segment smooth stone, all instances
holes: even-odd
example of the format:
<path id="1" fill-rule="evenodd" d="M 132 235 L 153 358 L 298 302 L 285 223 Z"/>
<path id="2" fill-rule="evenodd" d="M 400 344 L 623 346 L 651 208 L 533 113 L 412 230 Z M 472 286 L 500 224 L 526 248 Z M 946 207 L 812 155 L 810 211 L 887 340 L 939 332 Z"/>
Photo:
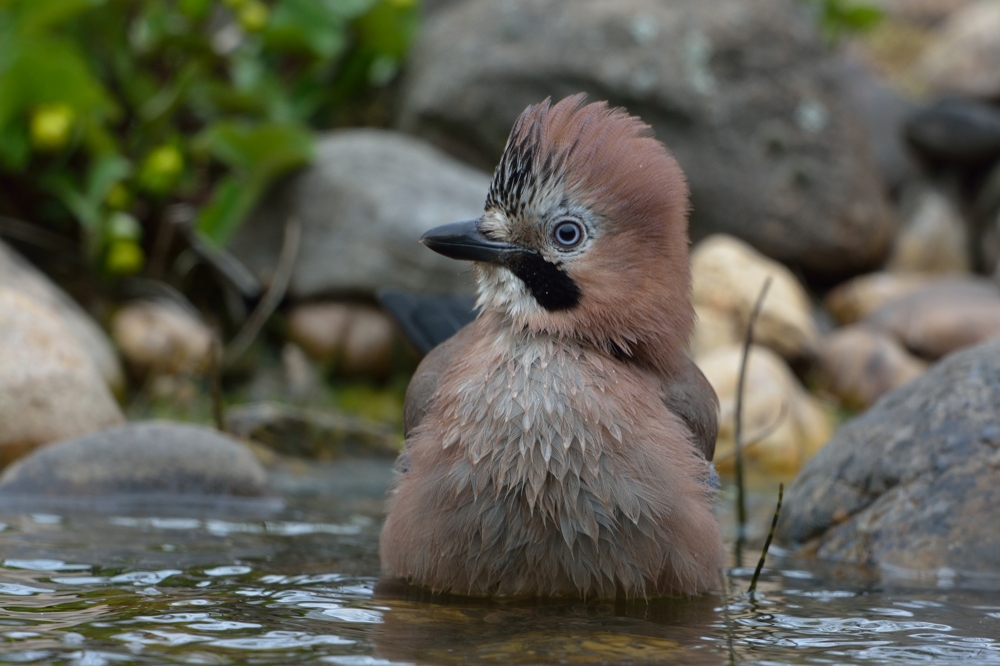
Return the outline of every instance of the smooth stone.
<path id="1" fill-rule="evenodd" d="M 777 534 L 779 541 L 824 558 L 921 572 L 948 567 L 960 572 L 1000 572 L 1000 339 L 952 355 L 930 368 L 927 373 L 884 397 L 866 412 L 842 425 L 827 445 L 804 467 L 787 491 Z"/>
<path id="2" fill-rule="evenodd" d="M 773 349 L 787 359 L 809 358 L 818 350 L 819 335 L 807 293 L 796 277 L 784 266 L 764 256 L 739 239 L 724 235 L 713 235 L 696 245 L 691 255 L 693 302 L 702 313 L 710 308 L 727 315 L 732 323 L 731 330 L 738 341 L 744 337 L 749 318 L 765 280 L 771 276 L 772 281 L 754 328 L 754 342 Z M 701 354 L 704 350 L 708 335 L 695 333 Z M 724 335 L 712 335 L 723 342 Z"/>
<path id="3" fill-rule="evenodd" d="M 906 122 L 904 130 L 908 142 L 923 156 L 931 162 L 962 166 L 974 166 L 986 164 L 1000 157 L 1000 107 L 974 100 L 957 98 L 945 98 L 915 112 Z"/>
<path id="4" fill-rule="evenodd" d="M 226 505 L 225 500 L 260 500 L 263 504 L 279 506 L 280 502 L 268 487 L 266 472 L 252 452 L 239 440 L 209 428 L 193 424 L 154 420 L 130 423 L 77 438 L 57 442 L 41 448 L 7 468 L 0 478 L 0 501 L 11 498 L 28 505 L 33 497 L 38 503 L 73 500 L 88 506 L 104 503 L 110 505 L 130 502 L 161 503 L 161 509 L 185 504 Z"/>
<path id="5" fill-rule="evenodd" d="M 738 329 L 739 325 L 738 318 L 733 316 L 726 310 L 707 305 L 695 303 L 696 322 L 690 345 L 691 354 L 696 357 L 700 355 L 704 355 L 715 349 L 738 344 L 744 336 Z"/>
<path id="6" fill-rule="evenodd" d="M 386 378 L 391 374 L 397 337 L 395 324 L 384 312 L 370 305 L 346 302 L 314 302 L 295 306 L 287 315 L 287 330 L 289 339 L 303 349 L 311 358 L 324 365 L 332 367 L 337 374 L 350 377 Z"/>
<path id="7" fill-rule="evenodd" d="M 854 325 L 837 330 L 824 340 L 819 355 L 820 387 L 833 395 L 846 407 L 862 410 L 867 408 L 883 395 L 923 374 L 927 366 L 925 362 L 913 356 L 894 338 L 861 325 Z"/>
<path id="8" fill-rule="evenodd" d="M 263 280 L 273 273 L 282 244 L 284 224 L 290 215 L 299 218 L 302 228 L 300 245 L 289 289 L 290 296 L 297 300 L 333 295 L 363 296 L 372 299 L 379 288 L 390 286 L 425 292 L 469 292 L 473 289 L 468 266 L 425 249 L 417 241 L 430 228 L 447 223 L 480 217 L 491 177 L 454 160 L 424 141 L 395 132 L 376 129 L 346 129 L 319 134 L 315 163 L 275 190 L 248 219 L 230 243 L 230 250 Z"/>
<path id="9" fill-rule="evenodd" d="M 54 441 L 83 434 L 121 423 L 124 417 L 108 386 L 93 361 L 59 312 L 16 289 L 0 286 L 0 468 L 36 447 Z"/>
<path id="10" fill-rule="evenodd" d="M 84 309 L 40 271 L 7 244 L 0 240 L 0 286 L 16 289 L 56 311 L 93 361 L 108 387 L 116 394 L 121 394 L 125 387 L 125 378 L 121 362 L 113 344 L 103 330 Z"/>
<path id="11" fill-rule="evenodd" d="M 953 351 L 980 343 L 1000 334 L 1000 286 L 987 278 L 942 278 L 882 306 L 863 320 L 870 326 L 893 336 L 914 354 L 929 359 L 937 359 Z"/>
<path id="12" fill-rule="evenodd" d="M 886 269 L 895 272 L 954 273 L 968 273 L 972 266 L 968 225 L 957 205 L 946 194 L 932 187 L 921 187 L 911 195 L 910 211 L 895 239 Z"/>
<path id="13" fill-rule="evenodd" d="M 197 314 L 172 303 L 146 300 L 129 303 L 121 307 L 112 318 L 111 329 L 113 338 L 132 369 L 141 375 L 196 375 L 204 372 L 208 367 L 213 349 L 214 333 Z"/>
<path id="14" fill-rule="evenodd" d="M 974 2 L 952 14 L 942 28 L 936 40 L 925 50 L 916 67 L 917 74 L 934 94 L 952 94 L 977 98 L 994 99 L 1000 98 L 1000 2 L 992 1 Z"/>
<path id="15" fill-rule="evenodd" d="M 832 418 L 818 400 L 807 393 L 781 357 L 765 347 L 752 345 L 748 361 L 744 392 L 742 423 L 744 459 L 754 468 L 767 473 L 792 474 L 822 446 L 833 431 Z M 736 394 L 743 346 L 733 345 L 696 358 L 696 362 L 717 393 L 720 403 L 720 425 L 714 464 L 723 472 L 731 471 L 734 463 Z"/>
<path id="16" fill-rule="evenodd" d="M 241 437 L 261 443 L 281 454 L 324 460 L 364 457 L 394 458 L 401 450 L 401 439 L 391 427 L 332 411 L 320 412 L 268 402 L 243 404 L 226 411 L 226 429 Z"/>
<path id="17" fill-rule="evenodd" d="M 889 302 L 919 289 L 931 282 L 935 277 L 931 275 L 915 273 L 901 273 L 877 272 L 856 277 L 832 289 L 824 299 L 824 306 L 837 322 L 844 325 L 859 321 Z"/>
<path id="18" fill-rule="evenodd" d="M 401 129 L 427 138 L 447 151 L 484 169 L 493 170 L 516 116 L 529 105 L 583 91 L 593 100 L 608 100 L 643 118 L 674 154 L 687 175 L 692 193 L 692 234 L 695 239 L 719 232 L 740 236 L 767 255 L 813 275 L 846 276 L 874 268 L 885 256 L 894 226 L 862 123 L 846 91 L 844 70 L 819 37 L 814 17 L 796 0 L 734 0 L 661 2 L 657 0 L 466 0 L 434 13 L 422 24 L 408 63 L 398 122 Z"/>

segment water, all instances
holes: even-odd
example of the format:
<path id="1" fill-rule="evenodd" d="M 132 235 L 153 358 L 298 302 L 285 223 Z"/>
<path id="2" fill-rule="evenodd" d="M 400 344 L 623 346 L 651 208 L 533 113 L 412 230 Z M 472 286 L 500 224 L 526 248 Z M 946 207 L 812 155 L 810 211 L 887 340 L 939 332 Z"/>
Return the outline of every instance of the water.
<path id="1" fill-rule="evenodd" d="M 745 596 L 753 566 L 730 568 L 727 593 L 690 600 L 661 600 L 654 603 L 448 603 L 384 597 L 374 591 L 378 568 L 377 547 L 382 495 L 388 476 L 387 462 L 288 467 L 275 472 L 275 482 L 291 499 L 287 512 L 264 521 L 242 518 L 0 513 L 0 663 L 51 663 L 90 666 L 136 664 L 324 663 L 350 665 L 503 663 L 873 664 L 877 663 L 1000 664 L 1000 582 L 967 579 L 945 570 L 917 578 L 772 554 L 754 599 Z M 754 496 L 761 532 L 771 498 L 760 492 Z"/>

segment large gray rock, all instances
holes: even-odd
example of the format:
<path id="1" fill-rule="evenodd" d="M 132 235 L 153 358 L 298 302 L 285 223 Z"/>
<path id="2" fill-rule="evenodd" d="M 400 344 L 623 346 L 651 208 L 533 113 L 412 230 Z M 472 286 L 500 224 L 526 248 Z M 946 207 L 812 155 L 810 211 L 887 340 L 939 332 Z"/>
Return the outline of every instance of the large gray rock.
<path id="1" fill-rule="evenodd" d="M 124 419 L 120 409 L 89 355 L 59 313 L 18 290 L 0 286 L 0 468 L 36 446 L 57 440 L 80 435 L 121 423 Z"/>
<path id="2" fill-rule="evenodd" d="M 117 394 L 124 389 L 124 376 L 121 363 L 109 338 L 97 324 L 73 299 L 9 246 L 0 241 L 0 286 L 16 289 L 30 296 L 36 301 L 54 309 L 62 318 L 74 337 L 81 343 L 109 387 Z"/>
<path id="3" fill-rule="evenodd" d="M 420 140 L 386 130 L 358 129 L 330 132 L 319 139 L 316 162 L 277 190 L 246 222 L 231 243 L 231 250 L 261 277 L 272 274 L 282 242 L 284 221 L 293 214 L 303 223 L 300 248 L 289 292 L 296 299 L 325 295 L 359 294 L 373 297 L 376 290 L 389 285 L 419 291 L 470 291 L 471 283 L 462 264 L 422 248 L 417 241 L 424 231 L 441 224 L 475 218 L 482 214 L 490 176 L 463 165 Z"/>
<path id="4" fill-rule="evenodd" d="M 883 398 L 865 414 L 845 424 L 799 474 L 787 492 L 778 531 L 780 541 L 803 545 L 820 557 L 908 569 L 926 570 L 947 567 L 961 571 L 1000 572 L 1000 339 L 949 356 L 920 377 Z"/>
<path id="5" fill-rule="evenodd" d="M 797 0 L 679 0 L 672 3 L 650 0 L 468 0 L 437 11 L 424 24 L 411 55 L 399 120 L 400 128 L 425 137 L 469 162 L 490 170 L 499 157 L 513 121 L 527 105 L 585 90 L 592 98 L 623 106 L 650 123 L 687 172 L 693 195 L 692 231 L 695 238 L 720 231 L 741 237 L 771 257 L 814 274 L 847 274 L 873 267 L 885 256 L 893 226 L 865 140 L 865 131 L 846 94 L 841 65 L 828 54 L 811 18 Z"/>
<path id="6" fill-rule="evenodd" d="M 271 497 L 264 469 L 250 450 L 239 440 L 202 426 L 164 421 L 149 421 L 132 423 L 44 446 L 6 469 L 0 479 L 0 496 L 25 496 L 91 498 L 136 495 L 257 498 Z"/>
<path id="7" fill-rule="evenodd" d="M 902 129 L 906 121 L 916 109 L 916 104 L 904 96 L 892 85 L 879 77 L 872 67 L 858 58 L 845 58 L 843 62 L 843 73 L 851 103 L 858 111 L 867 129 L 867 141 L 870 146 L 884 186 L 893 192 L 899 190 L 915 174 L 916 168 L 905 143 Z"/>

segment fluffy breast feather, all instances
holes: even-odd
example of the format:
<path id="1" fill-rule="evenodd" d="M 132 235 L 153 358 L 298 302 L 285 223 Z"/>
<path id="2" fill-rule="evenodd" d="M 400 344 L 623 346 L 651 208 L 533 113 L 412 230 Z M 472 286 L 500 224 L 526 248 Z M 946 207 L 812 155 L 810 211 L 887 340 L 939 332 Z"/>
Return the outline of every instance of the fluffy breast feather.
<path id="1" fill-rule="evenodd" d="M 384 573 L 438 589 L 476 595 L 521 594 L 603 596 L 690 593 L 715 587 L 721 564 L 721 539 L 711 511 L 711 489 L 703 482 L 709 467 L 693 448 L 689 431 L 657 397 L 656 379 L 610 358 L 562 341 L 488 330 L 443 376 L 429 413 L 407 442 L 408 473 L 398 477 L 382 542 Z"/>

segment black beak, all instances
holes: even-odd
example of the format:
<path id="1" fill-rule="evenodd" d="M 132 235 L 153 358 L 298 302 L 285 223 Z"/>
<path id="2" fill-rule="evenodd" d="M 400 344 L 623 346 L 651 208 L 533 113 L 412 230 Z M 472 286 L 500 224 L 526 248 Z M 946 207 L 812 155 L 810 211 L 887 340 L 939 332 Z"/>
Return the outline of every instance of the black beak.
<path id="1" fill-rule="evenodd" d="M 423 234 L 420 241 L 433 251 L 453 259 L 485 262 L 504 265 L 514 254 L 526 253 L 525 248 L 511 244 L 489 240 L 478 230 L 478 220 L 473 220 L 443 225 L 432 229 Z"/>

